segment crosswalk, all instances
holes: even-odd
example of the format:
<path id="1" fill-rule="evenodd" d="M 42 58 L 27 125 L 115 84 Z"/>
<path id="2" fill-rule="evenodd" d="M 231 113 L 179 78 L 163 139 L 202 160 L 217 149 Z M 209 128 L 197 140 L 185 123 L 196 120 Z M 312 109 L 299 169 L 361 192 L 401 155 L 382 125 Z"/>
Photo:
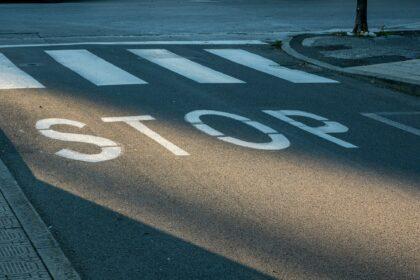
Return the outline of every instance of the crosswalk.
<path id="1" fill-rule="evenodd" d="M 0 53 L 0 89 L 4 89 L 37 88 L 44 88 L 44 86 L 29 75 L 20 69 L 11 62 L 7 57 Z"/>
<path id="2" fill-rule="evenodd" d="M 297 70 L 290 69 L 281 66 L 275 62 L 258 55 L 249 52 L 244 50 L 238 49 L 207 49 L 207 51 L 211 53 L 231 61 L 242 65 L 262 72 L 294 83 L 336 83 L 336 81 L 305 72 Z"/>
<path id="3" fill-rule="evenodd" d="M 140 85 L 149 84 L 144 79 L 117 66 L 108 61 L 85 49 L 63 49 L 58 50 L 45 50 L 44 52 L 60 65 L 75 73 L 84 79 L 97 86 L 134 85 Z M 241 84 L 249 82 L 238 77 L 234 77 L 208 67 L 165 49 L 131 48 L 124 51 L 134 54 L 139 58 L 136 63 L 148 62 L 157 65 L 164 71 L 170 71 L 197 83 L 206 84 Z M 252 52 L 242 49 L 232 49 L 206 49 L 202 52 L 211 58 L 218 57 L 224 59 L 228 63 L 234 63 L 292 83 L 338 83 L 338 81 L 299 70 L 287 68 L 274 61 Z M 0 89 L 11 89 L 44 88 L 43 84 L 22 70 L 3 54 L 0 52 Z"/>
<path id="4" fill-rule="evenodd" d="M 199 64 L 190 60 L 177 55 L 167 50 L 161 49 L 130 49 L 129 51 L 149 61 L 183 76 L 199 83 L 245 83 L 242 81 Z"/>
<path id="5" fill-rule="evenodd" d="M 98 86 L 117 85 L 142 84 L 148 83 L 108 62 L 86 50 L 57 50 L 55 51 L 46 51 L 46 53 L 59 63 L 80 75 L 87 80 Z"/>

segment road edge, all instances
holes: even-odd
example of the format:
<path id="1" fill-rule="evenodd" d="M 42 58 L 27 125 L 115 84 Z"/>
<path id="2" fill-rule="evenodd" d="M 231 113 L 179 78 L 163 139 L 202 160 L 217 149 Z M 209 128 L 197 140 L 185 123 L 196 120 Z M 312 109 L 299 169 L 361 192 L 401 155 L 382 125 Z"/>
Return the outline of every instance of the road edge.
<path id="1" fill-rule="evenodd" d="M 385 75 L 378 74 L 374 74 L 366 72 L 353 69 L 348 69 L 341 67 L 335 66 L 325 62 L 316 59 L 310 58 L 298 52 L 291 47 L 290 43 L 294 38 L 294 36 L 290 36 L 282 41 L 282 50 L 286 53 L 294 58 L 319 67 L 332 71 L 338 72 L 353 77 L 362 77 L 372 79 L 377 82 L 385 85 L 389 86 L 394 89 L 410 95 L 420 97 L 420 86 L 409 81 L 403 80 L 399 80 L 391 78 Z"/>
<path id="2" fill-rule="evenodd" d="M 54 238 L 41 218 L 27 198 L 11 173 L 2 160 L 0 158 L 0 181 L 6 184 L 0 184 L 0 191 L 13 211 L 42 261 L 53 279 L 62 280 L 80 280 L 81 278 L 72 266 L 70 262 L 64 254 L 58 243 Z"/>

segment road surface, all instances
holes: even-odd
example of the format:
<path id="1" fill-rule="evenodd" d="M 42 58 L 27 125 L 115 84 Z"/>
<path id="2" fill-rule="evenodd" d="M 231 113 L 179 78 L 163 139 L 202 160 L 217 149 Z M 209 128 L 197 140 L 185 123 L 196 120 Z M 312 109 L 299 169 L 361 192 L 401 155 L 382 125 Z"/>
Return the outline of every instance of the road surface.
<path id="1" fill-rule="evenodd" d="M 346 0 L 294 0 L 179 0 L 86 0 L 64 1 L 60 3 L 50 4 L 29 3 L 0 4 L 0 33 L 5 40 L 22 39 L 36 41 L 43 41 L 55 38 L 62 40 L 78 37 L 108 37 L 135 36 L 152 39 L 161 38 L 170 39 L 182 37 L 192 40 L 202 39 L 230 39 L 234 38 L 251 39 L 276 39 L 281 32 L 296 32 L 319 31 L 333 29 L 351 29 L 354 22 L 355 2 Z M 391 27 L 413 25 L 419 27 L 420 8 L 416 0 L 369 0 L 369 23 L 372 28 Z"/>
<path id="2" fill-rule="evenodd" d="M 415 279 L 419 233 L 418 229 L 420 166 L 420 100 L 364 81 L 338 75 L 305 65 L 289 57 L 279 49 L 259 41 L 172 41 L 124 43 L 119 41 L 100 44 L 48 44 L 14 47 L 0 46 L 0 156 L 8 166 L 76 269 L 84 279 Z M 145 27 L 138 25 L 131 30 L 114 22 L 97 28 L 93 24 L 83 29 L 84 22 L 63 20 L 74 27 L 60 33 L 57 26 L 40 27 L 38 17 L 25 17 L 25 24 L 9 25 L 11 31 L 43 32 L 49 36 L 114 34 L 140 34 Z M 224 13 L 243 7 L 246 15 L 252 18 L 252 2 L 238 1 L 239 8 L 222 1 L 181 1 L 191 8 L 209 5 Z M 132 1 L 127 4 L 127 23 L 133 10 L 129 5 L 161 6 L 160 12 L 172 13 L 177 5 L 162 1 L 139 3 Z M 107 10 L 113 2 L 62 3 L 63 11 L 85 5 Z M 156 22 L 155 28 L 165 34 L 175 34 L 184 27 Z M 28 13 L 47 8 L 49 4 L 35 6 L 24 4 L 20 8 Z M 273 23 L 272 29 L 263 27 L 255 32 L 271 32 L 281 23 Z M 276 10 L 267 8 L 274 1 L 267 1 L 266 12 L 277 17 Z M 13 20 L 0 16 L 1 26 Z M 1 6 L 0 14 L 13 6 Z M 97 16 L 86 10 L 85 18 Z M 60 17 L 52 13 L 47 18 Z"/>

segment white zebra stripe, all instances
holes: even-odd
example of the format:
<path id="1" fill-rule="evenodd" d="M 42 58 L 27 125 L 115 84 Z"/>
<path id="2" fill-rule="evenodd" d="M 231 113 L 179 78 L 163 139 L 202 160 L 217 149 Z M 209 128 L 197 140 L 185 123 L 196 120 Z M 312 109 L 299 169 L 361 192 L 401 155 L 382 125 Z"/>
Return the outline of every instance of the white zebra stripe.
<path id="1" fill-rule="evenodd" d="M 114 65 L 108 62 L 84 49 L 77 50 L 56 50 L 44 51 L 59 63 L 73 71 L 94 84 L 98 86 L 121 85 L 131 85 L 148 84 L 145 81 L 138 78 Z"/>
<path id="2" fill-rule="evenodd" d="M 225 84 L 234 83 L 245 83 L 242 81 L 217 71 L 211 69 L 207 67 L 177 55 L 167 50 L 163 49 L 129 49 L 129 51 L 149 61 L 183 76 L 199 83 L 227 83 Z"/>
<path id="3" fill-rule="evenodd" d="M 32 77 L 20 69 L 10 61 L 7 57 L 0 53 L 0 89 L 14 89 L 37 88 L 44 88 L 44 86 Z"/>
<path id="4" fill-rule="evenodd" d="M 287 80 L 293 83 L 338 83 L 337 81 L 326 78 L 316 75 L 308 73 L 303 71 L 286 68 L 281 66 L 277 63 L 273 61 L 253 53 L 240 49 L 207 49 L 206 51 L 236 63 L 282 79 Z"/>

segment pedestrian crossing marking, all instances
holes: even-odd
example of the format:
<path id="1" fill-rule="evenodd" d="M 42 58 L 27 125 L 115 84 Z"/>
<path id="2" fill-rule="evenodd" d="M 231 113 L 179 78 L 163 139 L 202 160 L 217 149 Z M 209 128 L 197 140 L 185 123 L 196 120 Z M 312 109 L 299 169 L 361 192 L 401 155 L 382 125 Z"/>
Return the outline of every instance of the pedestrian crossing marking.
<path id="1" fill-rule="evenodd" d="M 28 74 L 23 71 L 11 62 L 7 57 L 0 53 L 0 89 L 18 89 L 33 88 L 31 89 L 38 88 L 44 88 L 44 86 Z"/>
<path id="2" fill-rule="evenodd" d="M 223 58 L 239 64 L 265 73 L 282 79 L 287 80 L 293 83 L 338 83 L 337 81 L 326 78 L 316 75 L 308 73 L 303 71 L 291 69 L 281 66 L 277 63 L 271 60 L 265 58 L 256 54 L 240 49 L 206 49 L 206 51 Z"/>
<path id="3" fill-rule="evenodd" d="M 73 71 L 94 84 L 98 86 L 123 85 L 133 85 L 148 84 L 145 81 L 138 78 L 101 58 L 84 49 L 79 49 L 77 50 L 50 50 L 45 52 L 53 58 L 57 62 Z"/>
<path id="4" fill-rule="evenodd" d="M 175 54 L 167 50 L 163 49 L 129 49 L 129 51 L 149 61 L 183 76 L 199 83 L 220 83 L 224 84 L 239 83 L 246 83 L 242 81 L 212 69 Z"/>
<path id="5" fill-rule="evenodd" d="M 147 84 L 147 82 L 133 75 L 92 53 L 85 49 L 69 49 L 67 50 L 45 50 L 46 53 L 58 63 L 74 72 L 97 86 L 122 85 L 138 85 Z M 129 49 L 129 51 L 139 57 L 196 82 L 206 84 L 240 84 L 245 82 L 233 77 L 205 66 L 164 49 Z M 338 83 L 338 81 L 333 80 L 298 70 L 286 68 L 273 61 L 251 52 L 241 49 L 206 49 L 206 51 L 234 63 L 295 83 Z M 7 57 L 0 53 L 0 89 L 41 88 L 45 88 L 42 84 L 20 69 L 10 61 Z"/>

